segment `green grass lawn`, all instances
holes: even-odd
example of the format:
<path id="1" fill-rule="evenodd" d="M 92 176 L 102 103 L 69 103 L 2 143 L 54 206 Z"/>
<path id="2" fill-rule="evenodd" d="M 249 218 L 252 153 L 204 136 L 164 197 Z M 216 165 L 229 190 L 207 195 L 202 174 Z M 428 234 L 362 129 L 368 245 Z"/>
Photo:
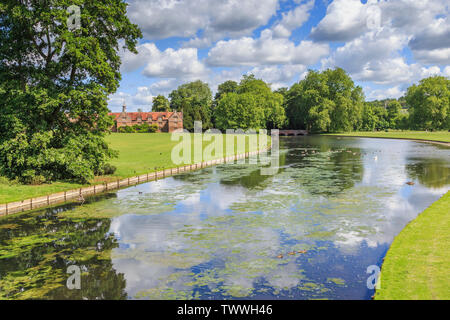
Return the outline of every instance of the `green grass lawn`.
<path id="1" fill-rule="evenodd" d="M 171 134 L 164 133 L 144 134 L 130 133 L 132 134 L 125 134 L 113 133 L 107 137 L 107 141 L 112 148 L 119 151 L 119 157 L 110 161 L 111 164 L 117 167 L 115 174 L 111 176 L 96 177 L 91 183 L 97 183 L 135 176 L 155 171 L 155 166 L 159 170 L 173 168 L 177 166 L 171 160 L 172 148 L 180 142 L 175 141 L 171 141 Z M 49 184 L 38 185 L 34 186 L 30 185 L 12 184 L 5 179 L 0 177 L 0 203 L 12 202 L 46 195 L 82 187 L 83 185 L 67 182 L 56 182 Z M 246 138 L 246 148 L 245 152 L 252 151 L 256 151 L 258 148 L 257 144 L 250 143 Z M 235 147 L 233 152 L 229 152 L 226 156 L 242 152 Z M 226 150 L 226 135 L 223 135 L 224 139 L 224 149 L 223 156 L 225 156 Z M 203 150 L 212 143 L 204 141 L 203 144 Z M 194 152 L 191 152 L 191 163 L 199 162 L 194 160 Z M 193 135 L 191 134 L 192 149 L 193 151 Z M 204 160 L 211 160 L 218 157 L 213 157 Z"/>
<path id="2" fill-rule="evenodd" d="M 450 132 L 442 131 L 436 132 L 414 131 L 391 131 L 387 132 L 381 131 L 379 132 L 350 132 L 346 133 L 326 134 L 326 135 L 349 136 L 369 137 L 376 138 L 386 138 L 407 139 L 426 140 L 444 142 L 450 142 Z"/>
<path id="3" fill-rule="evenodd" d="M 450 274 L 450 192 L 449 192 L 418 216 L 414 221 L 407 225 L 395 239 L 386 255 L 381 272 L 381 288 L 377 290 L 375 297 L 376 300 L 396 299 L 408 300 L 441 299 L 450 299 L 450 288 L 449 284 Z"/>

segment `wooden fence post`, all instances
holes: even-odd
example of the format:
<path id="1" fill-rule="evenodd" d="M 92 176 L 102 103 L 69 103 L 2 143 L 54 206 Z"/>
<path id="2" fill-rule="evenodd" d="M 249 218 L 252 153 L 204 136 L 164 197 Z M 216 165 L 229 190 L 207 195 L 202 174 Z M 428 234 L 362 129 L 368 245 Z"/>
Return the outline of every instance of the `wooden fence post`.
<path id="1" fill-rule="evenodd" d="M 33 210 L 33 206 L 32 197 L 30 200 L 30 206 L 31 210 Z"/>
<path id="2" fill-rule="evenodd" d="M 96 185 L 94 185 L 94 195 L 96 195 Z"/>
<path id="3" fill-rule="evenodd" d="M 8 215 L 8 203 L 6 203 L 6 215 Z"/>
<path id="4" fill-rule="evenodd" d="M 64 194 L 64 201 L 67 202 L 67 191 L 65 191 Z"/>
<path id="5" fill-rule="evenodd" d="M 49 196 L 48 194 L 47 196 L 47 205 L 49 206 L 50 205 Z"/>

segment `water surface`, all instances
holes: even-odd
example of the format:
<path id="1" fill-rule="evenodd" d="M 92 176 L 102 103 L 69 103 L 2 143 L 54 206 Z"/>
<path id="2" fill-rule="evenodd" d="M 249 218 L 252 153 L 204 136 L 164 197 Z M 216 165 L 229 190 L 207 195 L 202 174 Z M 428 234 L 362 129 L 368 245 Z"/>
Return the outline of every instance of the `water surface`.
<path id="1" fill-rule="evenodd" d="M 0 298 L 33 299 L 331 299 L 369 299 L 374 291 L 367 288 L 367 267 L 374 265 L 381 266 L 382 260 L 393 239 L 409 221 L 450 189 L 450 149 L 428 144 L 399 140 L 344 138 L 312 136 L 280 139 L 280 170 L 274 176 L 261 176 L 259 164 L 227 164 L 140 185 L 92 199 L 82 206 L 70 205 L 0 219 Z M 68 290 L 66 268 L 75 264 L 82 269 L 81 290 Z M 408 180 L 415 182 L 413 186 L 407 185 Z"/>

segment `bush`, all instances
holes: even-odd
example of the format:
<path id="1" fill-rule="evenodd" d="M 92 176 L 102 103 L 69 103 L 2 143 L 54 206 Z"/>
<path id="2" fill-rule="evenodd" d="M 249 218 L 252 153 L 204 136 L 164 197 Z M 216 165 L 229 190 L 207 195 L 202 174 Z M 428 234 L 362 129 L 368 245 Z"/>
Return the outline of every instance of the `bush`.
<path id="1" fill-rule="evenodd" d="M 134 133 L 136 132 L 134 126 L 133 127 L 129 126 L 122 126 L 124 127 L 119 127 L 118 130 L 119 133 Z"/>
<path id="2" fill-rule="evenodd" d="M 155 133 L 157 132 L 159 128 L 158 125 L 154 124 L 152 124 L 149 129 L 150 134 L 151 133 Z"/>
<path id="3" fill-rule="evenodd" d="M 117 131 L 120 133 L 154 133 L 158 131 L 158 125 L 154 124 L 150 125 L 148 123 L 144 123 L 142 124 L 138 124 L 131 126 L 127 126 L 119 127 Z"/>
<path id="4" fill-rule="evenodd" d="M 105 166 L 103 168 L 103 174 L 106 175 L 110 175 L 115 173 L 117 169 L 116 167 L 110 164 L 105 164 Z"/>

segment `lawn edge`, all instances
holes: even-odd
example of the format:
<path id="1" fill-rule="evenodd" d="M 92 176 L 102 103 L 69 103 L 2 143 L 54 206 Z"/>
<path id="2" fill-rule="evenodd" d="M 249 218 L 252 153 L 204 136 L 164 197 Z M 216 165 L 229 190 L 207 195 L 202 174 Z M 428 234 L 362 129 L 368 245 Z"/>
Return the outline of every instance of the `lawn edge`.
<path id="1" fill-rule="evenodd" d="M 404 290 L 402 295 L 397 298 L 398 291 L 399 291 L 393 279 L 401 279 L 403 276 L 400 271 L 408 269 L 408 267 L 403 267 L 393 271 L 391 266 L 394 265 L 391 261 L 395 261 L 402 257 L 406 260 L 408 260 L 404 252 L 405 243 L 408 244 L 407 240 L 413 237 L 413 233 L 417 232 L 417 229 L 423 229 L 424 225 L 433 217 L 440 218 L 440 212 L 433 209 L 443 203 L 450 202 L 450 191 L 447 191 L 444 195 L 428 207 L 406 225 L 394 239 L 389 248 L 384 258 L 379 277 L 379 281 L 380 289 L 376 289 L 374 296 L 374 300 L 393 300 L 395 296 L 395 300 L 429 300 L 429 297 L 419 296 L 412 297 L 407 295 Z M 386 279 L 382 278 L 387 273 L 396 275 Z M 446 299 L 450 299 L 450 295 L 443 298 Z M 383 289 L 383 287 L 387 287 L 389 289 Z M 434 274 L 429 277 L 433 278 Z M 425 246 L 428 242 L 424 242 Z"/>
<path id="2" fill-rule="evenodd" d="M 42 196 L 0 204 L 0 218 L 10 216 L 16 214 L 33 211 L 62 204 L 76 201 L 80 196 L 87 197 L 96 196 L 105 193 L 140 184 L 162 179 L 182 173 L 190 172 L 221 164 L 225 164 L 250 157 L 271 150 L 273 144 L 270 144 L 265 148 L 253 151 L 249 151 L 242 154 L 236 154 L 188 165 L 180 166 L 174 166 L 160 171 L 147 173 L 132 177 L 118 178 L 114 181 L 100 184 L 95 184 L 87 186 Z M 175 173 L 172 170 L 177 169 Z"/>

